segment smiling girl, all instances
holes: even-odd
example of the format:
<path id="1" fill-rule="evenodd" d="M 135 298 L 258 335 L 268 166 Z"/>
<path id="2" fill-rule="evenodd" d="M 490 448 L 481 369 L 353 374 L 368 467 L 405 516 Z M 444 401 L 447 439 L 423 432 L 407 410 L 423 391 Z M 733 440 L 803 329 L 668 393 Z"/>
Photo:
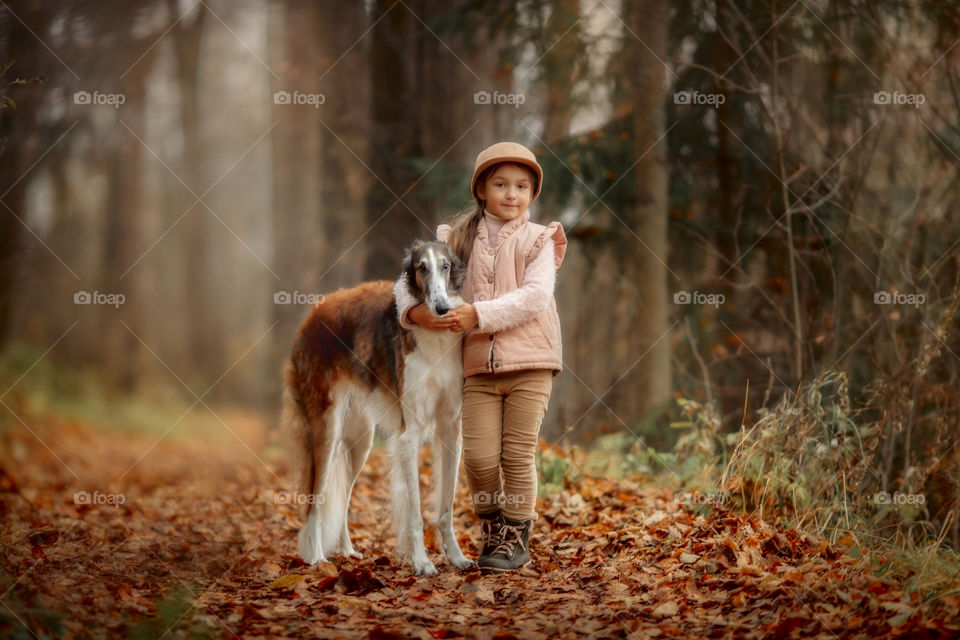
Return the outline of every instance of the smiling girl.
<path id="1" fill-rule="evenodd" d="M 394 287 L 402 326 L 419 325 L 432 330 L 464 332 L 463 352 L 464 378 L 462 422 L 464 464 L 481 530 L 481 552 L 476 562 L 483 570 L 512 571 L 530 562 L 529 537 L 536 514 L 537 477 L 535 458 L 539 429 L 549 401 L 553 379 L 562 369 L 560 324 L 553 295 L 557 269 L 563 261 L 567 242 L 559 221 L 543 225 L 530 222 L 529 207 L 542 190 L 543 172 L 533 152 L 518 143 L 501 141 L 478 154 L 470 187 L 477 206 L 473 211 L 437 228 L 437 239 L 447 242 L 467 267 L 463 295 L 466 303 L 438 318 L 410 297 L 403 276 Z"/>

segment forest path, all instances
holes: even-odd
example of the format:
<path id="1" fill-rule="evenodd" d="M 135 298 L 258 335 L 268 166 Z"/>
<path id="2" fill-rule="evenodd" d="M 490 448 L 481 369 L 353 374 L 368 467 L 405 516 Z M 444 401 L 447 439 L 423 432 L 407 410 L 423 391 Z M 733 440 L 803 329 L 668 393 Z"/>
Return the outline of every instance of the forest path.
<path id="1" fill-rule="evenodd" d="M 350 516 L 353 541 L 363 560 L 332 558 L 330 563 L 308 568 L 296 556 L 299 511 L 275 497 L 292 488 L 288 466 L 271 418 L 240 410 L 218 409 L 222 433 L 192 432 L 189 416 L 167 435 L 112 430 L 53 418 L 35 419 L 14 405 L 24 422 L 9 420 L 0 435 L 0 512 L 3 516 L 0 633 L 7 638 L 67 635 L 71 637 L 369 637 L 373 638 L 776 637 L 959 637 L 958 623 L 920 611 L 918 595 L 908 596 L 899 584 L 872 576 L 841 550 L 792 530 L 778 530 L 755 518 L 728 514 L 699 516 L 676 503 L 669 491 L 635 481 L 590 479 L 541 501 L 532 544 L 533 565 L 515 575 L 486 576 L 475 569 L 457 570 L 446 563 L 431 532 L 426 541 L 440 574 L 418 579 L 396 561 L 388 508 L 387 457 L 375 449 L 355 489 Z M 476 557 L 478 527 L 461 477 L 454 523 L 465 555 Z M 89 493 L 88 504 L 76 504 L 75 492 Z M 430 476 L 425 465 L 421 478 L 425 492 Z"/>

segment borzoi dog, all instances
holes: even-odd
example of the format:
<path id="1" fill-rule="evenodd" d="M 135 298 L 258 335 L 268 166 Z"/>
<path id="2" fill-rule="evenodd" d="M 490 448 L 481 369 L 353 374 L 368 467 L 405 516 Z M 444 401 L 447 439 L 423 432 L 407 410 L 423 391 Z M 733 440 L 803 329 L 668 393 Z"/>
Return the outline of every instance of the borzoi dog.
<path id="1" fill-rule="evenodd" d="M 304 561 L 313 565 L 331 555 L 362 557 L 353 548 L 348 531 L 348 509 L 352 489 L 371 449 L 376 424 L 387 437 L 391 464 L 391 507 L 401 559 L 411 561 L 417 576 L 437 573 L 424 545 L 419 485 L 418 461 L 420 444 L 433 436 L 434 475 L 438 505 L 437 525 L 447 561 L 460 569 L 473 564 L 462 553 L 454 534 L 452 511 L 462 445 L 460 416 L 462 399 L 462 333 L 421 329 L 406 330 L 399 325 L 392 281 L 374 281 L 324 296 L 299 328 L 285 372 L 283 422 L 296 434 L 296 446 L 302 454 L 302 493 L 307 496 L 307 519 L 298 536 L 298 552 Z M 461 291 L 466 269 L 445 243 L 417 241 L 409 250 L 404 261 L 405 280 L 411 293 L 438 316 L 463 303 Z"/>

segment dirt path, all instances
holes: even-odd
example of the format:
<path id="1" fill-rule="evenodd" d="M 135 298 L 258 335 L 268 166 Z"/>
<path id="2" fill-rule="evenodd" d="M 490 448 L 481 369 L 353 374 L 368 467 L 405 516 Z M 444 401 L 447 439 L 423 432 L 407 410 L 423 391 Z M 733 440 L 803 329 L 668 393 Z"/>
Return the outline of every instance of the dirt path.
<path id="1" fill-rule="evenodd" d="M 97 429 L 71 422 L 31 419 L 15 406 L 26 425 L 14 420 L 0 436 L 0 499 L 2 555 L 0 634 L 6 637 L 189 637 L 554 638 L 737 637 L 959 637 L 954 599 L 929 614 L 918 611 L 919 598 L 906 596 L 899 585 L 865 575 L 845 553 L 793 531 L 778 531 L 755 519 L 725 515 L 703 519 L 677 505 L 669 492 L 634 482 L 589 481 L 542 502 L 534 539 L 534 566 L 516 576 L 484 576 L 475 570 L 456 571 L 444 562 L 431 535 L 427 539 L 440 575 L 418 580 L 395 562 L 387 508 L 386 459 L 375 450 L 358 484 L 351 510 L 351 529 L 362 560 L 333 559 L 333 564 L 307 568 L 296 556 L 297 512 L 274 499 L 277 492 L 291 489 L 286 463 L 263 418 L 233 411 L 217 411 L 226 425 L 219 436 L 190 436 L 189 418 L 168 437 Z M 462 482 L 455 525 L 465 554 L 475 558 L 477 528 Z M 89 504 L 75 504 L 75 492 L 88 491 Z"/>

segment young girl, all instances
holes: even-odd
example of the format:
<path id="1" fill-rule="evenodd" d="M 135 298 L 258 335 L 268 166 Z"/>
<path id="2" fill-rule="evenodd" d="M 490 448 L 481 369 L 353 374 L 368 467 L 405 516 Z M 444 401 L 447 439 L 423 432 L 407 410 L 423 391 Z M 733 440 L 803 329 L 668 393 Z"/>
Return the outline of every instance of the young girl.
<path id="1" fill-rule="evenodd" d="M 438 318 L 409 295 L 403 275 L 394 286 L 401 325 L 419 325 L 429 329 L 465 332 L 463 347 L 464 382 L 462 418 L 463 456 L 475 510 L 480 519 L 482 549 L 477 561 L 482 569 L 511 572 L 529 563 L 529 537 L 536 514 L 537 477 L 535 458 L 539 429 L 551 394 L 552 380 L 562 369 L 560 324 L 553 295 L 557 269 L 562 262 L 567 242 L 561 225 L 554 221 L 545 226 L 529 222 L 528 207 L 542 190 L 542 170 L 533 153 L 523 145 L 501 141 L 477 155 L 471 188 L 476 204 L 475 210 L 454 220 L 453 226 L 439 225 L 437 234 L 467 266 L 463 297 L 468 302 Z"/>

